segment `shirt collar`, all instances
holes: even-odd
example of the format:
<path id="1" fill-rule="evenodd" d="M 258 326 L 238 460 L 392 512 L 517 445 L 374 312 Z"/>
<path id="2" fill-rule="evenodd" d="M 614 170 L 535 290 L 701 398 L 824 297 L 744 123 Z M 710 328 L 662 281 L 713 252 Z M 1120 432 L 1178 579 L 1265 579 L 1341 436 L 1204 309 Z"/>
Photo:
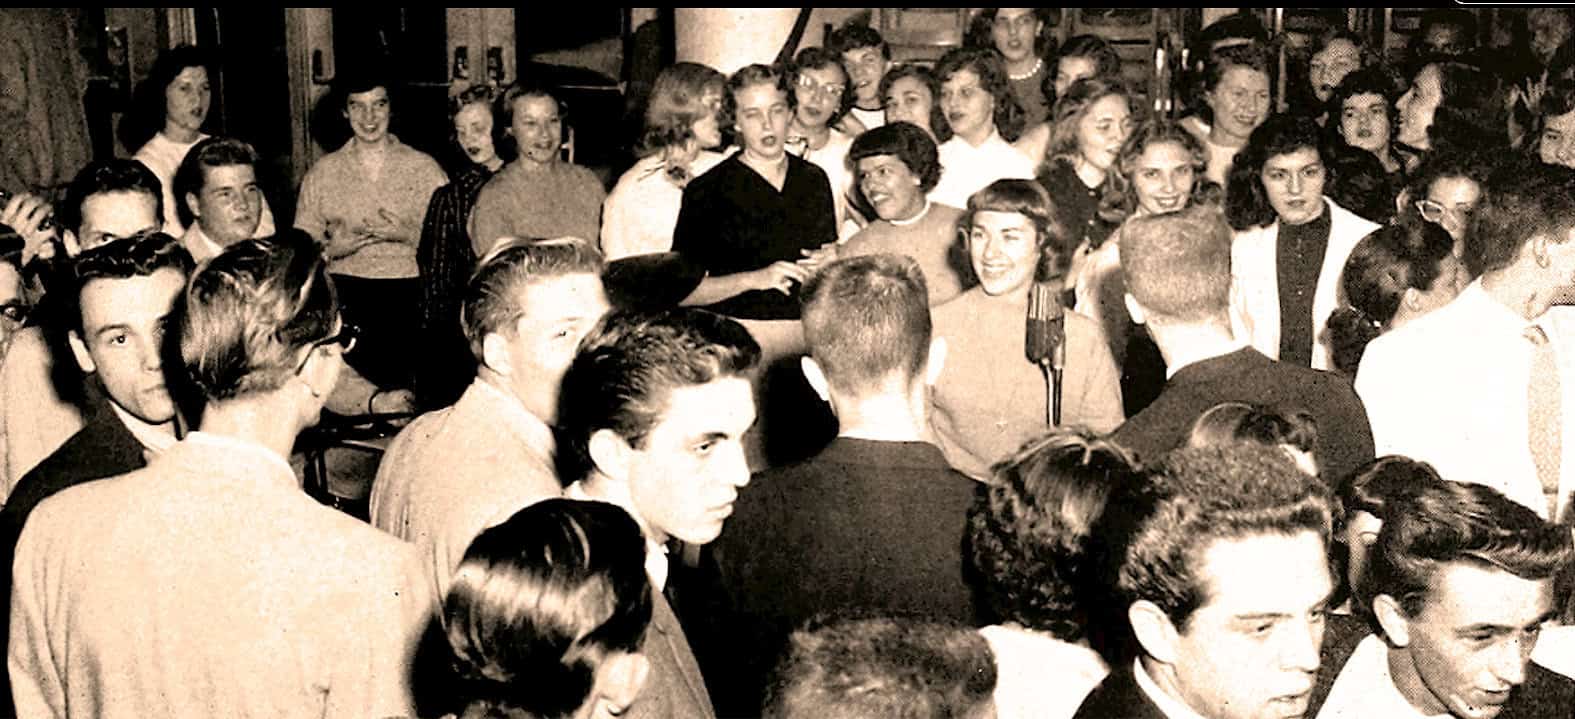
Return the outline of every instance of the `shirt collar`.
<path id="1" fill-rule="evenodd" d="M 549 455 L 555 450 L 555 441 L 550 427 L 524 407 L 514 395 L 486 380 L 477 377 L 473 384 L 480 395 L 486 402 L 495 406 L 496 416 L 512 428 L 531 448 L 539 448 Z"/>
<path id="2" fill-rule="evenodd" d="M 628 493 L 626 485 L 620 482 L 597 482 L 597 492 L 594 496 L 588 491 L 585 482 L 581 480 L 569 485 L 564 492 L 565 497 L 576 500 L 605 502 L 622 508 L 638 523 L 646 542 L 645 569 L 650 580 L 657 591 L 664 591 L 669 571 L 668 548 L 665 543 L 656 542 L 651 537 L 651 533 L 641 515 L 634 509 L 632 497 Z"/>
<path id="3" fill-rule="evenodd" d="M 1230 344 L 1217 348 L 1212 348 L 1205 352 L 1192 352 L 1186 347 L 1177 348 L 1176 355 L 1167 367 L 1167 380 L 1172 378 L 1180 371 L 1190 366 L 1207 360 L 1232 354 L 1245 348 L 1249 345 L 1244 339 L 1234 338 Z"/>
<path id="4" fill-rule="evenodd" d="M 179 439 L 174 432 L 167 433 L 156 430 L 153 426 L 132 415 L 113 401 L 109 401 L 108 405 L 138 443 L 155 455 L 161 454 L 177 443 Z M 171 423 L 176 422 L 172 418 Z"/>
<path id="5" fill-rule="evenodd" d="M 1134 661 L 1134 670 L 1135 680 L 1141 692 L 1169 719 L 1205 719 L 1202 715 L 1177 699 L 1164 692 L 1148 674 L 1142 664 L 1141 658 Z"/>
<path id="6" fill-rule="evenodd" d="M 244 466 L 249 461 L 261 462 L 263 466 L 271 466 L 274 474 L 278 475 L 281 482 L 287 482 L 294 487 L 299 485 L 295 473 L 285 457 L 262 445 L 245 439 L 223 435 L 195 431 L 187 435 L 184 441 L 191 445 L 224 452 L 231 457 L 230 463 L 234 466 Z"/>
<path id="7" fill-rule="evenodd" d="M 182 238 L 182 244 L 192 256 L 194 261 L 200 263 L 220 254 L 224 248 L 209 237 L 201 228 L 200 220 L 194 219 Z"/>
<path id="8" fill-rule="evenodd" d="M 1359 643 L 1338 673 L 1319 715 L 1337 718 L 1379 716 L 1401 719 L 1449 719 L 1449 715 L 1426 715 L 1416 708 L 1395 686 L 1388 664 L 1390 650 L 1383 640 L 1375 634 L 1370 634 Z"/>

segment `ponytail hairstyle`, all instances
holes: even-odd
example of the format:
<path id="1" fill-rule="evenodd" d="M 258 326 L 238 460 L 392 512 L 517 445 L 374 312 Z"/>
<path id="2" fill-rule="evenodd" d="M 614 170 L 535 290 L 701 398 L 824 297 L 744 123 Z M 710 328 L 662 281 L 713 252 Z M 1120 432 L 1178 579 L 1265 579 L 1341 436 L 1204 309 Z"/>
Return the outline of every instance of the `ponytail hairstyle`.
<path id="1" fill-rule="evenodd" d="M 1402 222 L 1380 228 L 1361 240 L 1351 252 L 1343 270 L 1341 286 L 1346 303 L 1331 314 L 1328 324 L 1335 368 L 1354 376 L 1368 342 L 1383 333 L 1401 306 L 1406 290 L 1427 291 L 1439 277 L 1441 261 L 1452 253 L 1453 239 L 1440 226 L 1427 222 Z"/>

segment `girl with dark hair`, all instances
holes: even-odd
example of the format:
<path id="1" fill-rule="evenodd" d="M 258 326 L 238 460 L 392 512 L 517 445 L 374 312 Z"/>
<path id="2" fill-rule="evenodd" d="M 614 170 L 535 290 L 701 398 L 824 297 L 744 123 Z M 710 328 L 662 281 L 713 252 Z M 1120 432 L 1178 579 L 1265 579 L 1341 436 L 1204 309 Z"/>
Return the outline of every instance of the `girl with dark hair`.
<path id="1" fill-rule="evenodd" d="M 986 491 L 979 494 L 968 514 L 967 535 L 969 574 L 990 617 L 998 623 L 980 629 L 996 654 L 999 676 L 995 692 L 997 715 L 1003 719 L 1072 715 L 1087 693 L 1109 672 L 1105 663 L 1089 644 L 1090 624 L 1087 588 L 1097 571 L 1088 555 L 1099 539 L 1095 531 L 1113 492 L 1140 479 L 1124 449 L 1081 430 L 1057 431 L 1032 442 L 996 468 Z M 1044 671 L 1046 666 L 1058 667 L 1051 677 Z"/>
<path id="2" fill-rule="evenodd" d="M 187 228 L 180 218 L 173 190 L 174 175 L 190 150 L 199 142 L 209 137 L 202 129 L 207 121 L 212 99 L 213 58 L 206 50 L 190 45 L 179 45 L 159 55 L 145 80 L 136 87 L 131 110 L 121 121 L 120 134 L 125 147 L 138 147 L 133 157 L 147 167 L 159 180 L 163 189 L 163 231 L 175 237 L 181 237 Z M 264 197 L 261 217 L 253 237 L 264 237 L 275 233 L 274 218 Z"/>
<path id="3" fill-rule="evenodd" d="M 970 198 L 961 226 L 972 267 L 981 284 L 934 308 L 934 335 L 946 338 L 949 352 L 934 391 L 934 425 L 940 445 L 955 468 L 976 477 L 987 477 L 989 467 L 1047 429 L 1046 394 L 1024 388 L 1046 386 L 1040 367 L 1028 359 L 1025 331 L 1029 299 L 1036 282 L 1058 283 L 1067 263 L 1059 248 L 1065 247 L 1052 199 L 1036 181 L 1008 179 L 996 181 Z M 1082 425 L 1102 433 L 1113 429 L 1124 420 L 1118 372 L 1098 323 L 1074 312 L 1064 312 L 1064 375 L 1054 388 L 1064 397 L 1063 426 Z"/>
<path id="4" fill-rule="evenodd" d="M 1450 60 L 1427 63 L 1414 75 L 1410 88 L 1395 105 L 1400 116 L 1395 140 L 1424 154 L 1444 147 L 1463 148 L 1508 147 L 1507 105 L 1501 84 L 1495 75 L 1471 65 Z"/>
<path id="5" fill-rule="evenodd" d="M 941 90 L 939 81 L 929 68 L 915 64 L 894 65 L 883 77 L 880 86 L 880 93 L 884 103 L 886 123 L 908 122 L 926 131 L 937 144 L 951 139 L 951 131 L 942 112 L 940 100 Z"/>
<path id="6" fill-rule="evenodd" d="M 973 20 L 968 37 L 969 47 L 994 48 L 1003 59 L 1012 95 L 1023 109 L 1026 125 L 1032 126 L 1044 121 L 1049 115 L 1055 96 L 1050 86 L 1054 68 L 1045 61 L 1055 50 L 1051 12 L 1048 8 L 983 8 Z"/>
<path id="7" fill-rule="evenodd" d="M 1329 174 L 1328 157 L 1320 142 L 1322 131 L 1311 118 L 1275 115 L 1256 128 L 1231 169 L 1225 217 L 1237 234 L 1232 247 L 1232 319 L 1238 336 L 1269 357 L 1322 370 L 1332 367 L 1331 349 L 1324 328 L 1338 301 L 1340 271 L 1355 244 L 1379 226 L 1348 211 L 1326 197 L 1326 189 L 1334 180 Z"/>
<path id="8" fill-rule="evenodd" d="M 463 719 L 576 719 L 622 715 L 637 698 L 651 669 L 641 650 L 652 615 L 651 585 L 644 570 L 646 543 L 636 523 L 623 509 L 608 503 L 554 498 L 533 504 L 479 535 L 466 551 L 443 603 L 442 625 L 462 683 Z"/>
<path id="9" fill-rule="evenodd" d="M 1386 226 L 1363 238 L 1352 251 L 1343 270 L 1341 284 L 1346 303 L 1330 316 L 1328 326 L 1335 368 L 1354 377 L 1367 344 L 1384 332 L 1397 328 L 1453 300 L 1469 282 L 1469 276 L 1459 258 L 1451 251 L 1454 243 L 1443 229 L 1430 222 L 1411 222 Z"/>
<path id="10" fill-rule="evenodd" d="M 1420 161 L 1418 156 L 1394 142 L 1396 119 L 1395 101 L 1401 96 L 1402 82 L 1388 69 L 1381 66 L 1372 66 L 1349 73 L 1332 92 L 1328 100 L 1329 126 L 1346 144 L 1372 153 L 1391 177 L 1400 178 Z"/>
<path id="11" fill-rule="evenodd" d="M 940 103 L 952 138 L 940 145 L 939 152 L 944 171 L 941 181 L 930 196 L 932 200 L 958 208 L 964 207 L 970 196 L 998 179 L 1030 179 L 1036 174 L 1032 160 L 1009 144 L 1018 139 L 1024 127 L 1022 111 L 1011 93 L 1005 68 L 995 49 L 965 48 L 952 49 L 942 57 L 935 72 L 941 83 Z"/>

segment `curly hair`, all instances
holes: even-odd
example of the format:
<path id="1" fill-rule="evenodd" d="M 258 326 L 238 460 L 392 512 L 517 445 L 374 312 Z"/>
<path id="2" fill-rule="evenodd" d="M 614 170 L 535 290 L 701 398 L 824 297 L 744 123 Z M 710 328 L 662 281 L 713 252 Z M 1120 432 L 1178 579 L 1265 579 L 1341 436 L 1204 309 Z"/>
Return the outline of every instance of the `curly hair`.
<path id="1" fill-rule="evenodd" d="M 1016 141 L 1023 131 L 1026 120 L 1024 111 L 1011 91 L 1007 71 L 999 53 L 993 49 L 962 47 L 949 50 L 937 63 L 935 73 L 942 86 L 956 73 L 966 70 L 977 75 L 980 88 L 991 95 L 994 104 L 993 115 L 994 127 L 1007 142 Z"/>
<path id="2" fill-rule="evenodd" d="M 1271 224 L 1277 221 L 1276 211 L 1270 203 L 1261 178 L 1263 168 L 1271 158 L 1310 149 L 1327 158 L 1321 129 L 1312 118 L 1293 115 L 1272 115 L 1249 135 L 1248 143 L 1238 152 L 1227 177 L 1225 217 L 1233 229 L 1238 231 Z M 1337 180 L 1330 172 L 1324 186 L 1333 186 Z"/>
<path id="3" fill-rule="evenodd" d="M 1133 214 L 1140 205 L 1133 177 L 1140 169 L 1137 163 L 1151 147 L 1169 143 L 1179 146 L 1189 157 L 1194 179 L 1187 206 L 1217 205 L 1222 199 L 1222 189 L 1205 177 L 1207 156 L 1197 137 L 1175 122 L 1155 116 L 1139 123 L 1125 141 L 1119 153 L 1116 165 L 1109 174 L 1112 179 L 1101 197 L 1100 216 L 1125 218 Z"/>
<path id="4" fill-rule="evenodd" d="M 893 86 L 899 79 L 914 78 L 927 88 L 930 94 L 930 105 L 929 128 L 938 143 L 948 141 L 952 134 L 940 105 L 940 82 L 930 68 L 916 64 L 900 64 L 891 67 L 881 80 L 879 92 L 884 104 Z"/>
<path id="5" fill-rule="evenodd" d="M 1033 442 L 996 467 L 987 491 L 978 495 L 967 518 L 968 559 L 978 594 L 995 620 L 1017 623 L 1031 630 L 1044 631 L 1064 641 L 1075 642 L 1085 637 L 1088 615 L 1081 592 L 1087 585 L 1086 551 L 1112 490 L 1137 478 L 1131 457 L 1122 448 L 1084 431 L 1057 431 Z"/>

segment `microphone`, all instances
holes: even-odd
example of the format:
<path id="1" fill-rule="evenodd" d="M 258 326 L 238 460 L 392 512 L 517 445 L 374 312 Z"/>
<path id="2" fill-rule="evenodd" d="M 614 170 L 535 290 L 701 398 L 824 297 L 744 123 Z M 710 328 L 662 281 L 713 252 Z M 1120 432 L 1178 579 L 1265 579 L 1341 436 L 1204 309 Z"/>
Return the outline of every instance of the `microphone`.
<path id="1" fill-rule="evenodd" d="M 1027 359 L 1041 368 L 1046 377 L 1047 407 L 1047 422 L 1055 427 L 1061 424 L 1062 376 L 1065 364 L 1065 320 L 1058 281 L 1035 281 L 1030 288 L 1027 314 L 1025 346 Z"/>

